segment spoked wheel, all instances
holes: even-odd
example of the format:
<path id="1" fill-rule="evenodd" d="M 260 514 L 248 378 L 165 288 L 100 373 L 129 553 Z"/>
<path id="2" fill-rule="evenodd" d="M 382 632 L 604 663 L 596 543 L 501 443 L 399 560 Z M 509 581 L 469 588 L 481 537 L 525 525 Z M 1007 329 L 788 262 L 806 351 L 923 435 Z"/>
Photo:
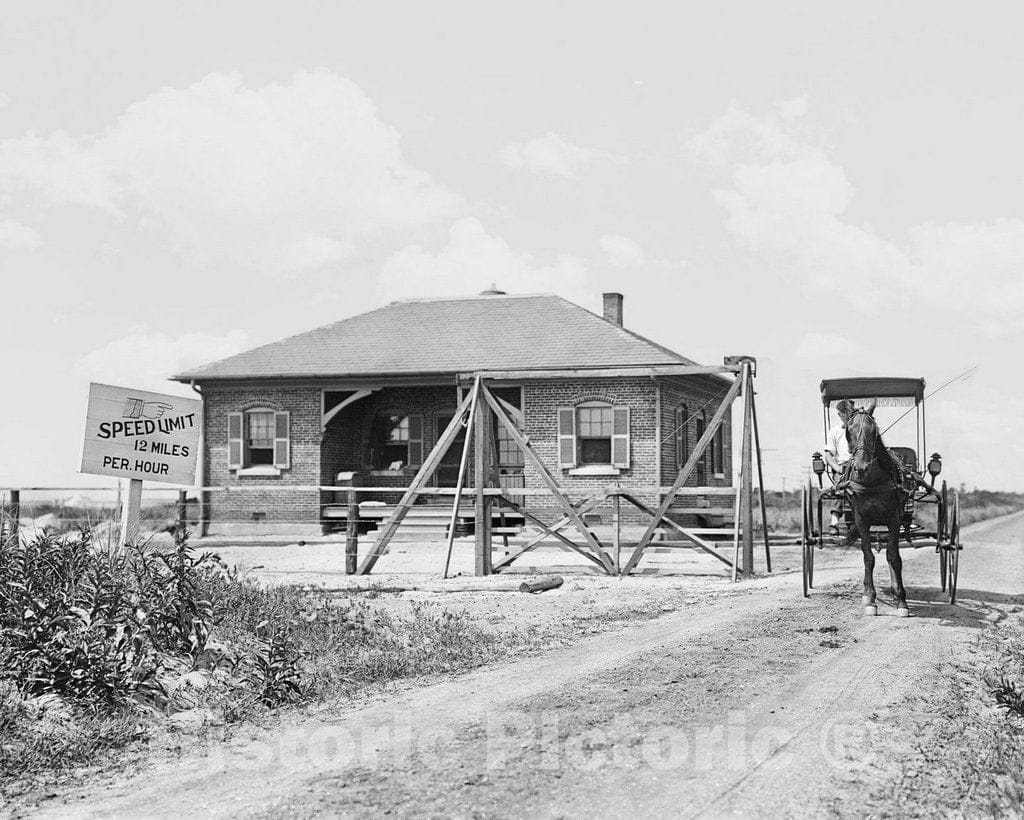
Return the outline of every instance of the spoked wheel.
<path id="1" fill-rule="evenodd" d="M 808 513 L 810 506 L 810 500 L 807 486 L 803 487 L 801 493 L 801 533 L 802 585 L 804 597 L 809 597 L 809 591 L 810 587 L 809 578 L 809 555 L 811 535 L 808 525 Z"/>
<path id="2" fill-rule="evenodd" d="M 949 542 L 948 569 L 949 603 L 955 605 L 958 583 L 959 555 L 961 548 L 960 542 L 959 501 L 958 494 L 954 493 L 950 515 L 949 530 L 950 538 Z"/>
<path id="3" fill-rule="evenodd" d="M 805 525 L 808 535 L 808 577 L 807 584 L 809 588 L 813 588 L 814 572 L 815 534 L 815 527 L 813 497 L 813 487 L 808 480 L 807 495 L 806 520 Z"/>
<path id="4" fill-rule="evenodd" d="M 939 561 L 939 569 L 941 589 L 944 593 L 947 588 L 948 553 L 947 548 L 949 541 L 948 516 L 948 497 L 946 481 L 943 479 L 937 513 L 937 550 Z"/>

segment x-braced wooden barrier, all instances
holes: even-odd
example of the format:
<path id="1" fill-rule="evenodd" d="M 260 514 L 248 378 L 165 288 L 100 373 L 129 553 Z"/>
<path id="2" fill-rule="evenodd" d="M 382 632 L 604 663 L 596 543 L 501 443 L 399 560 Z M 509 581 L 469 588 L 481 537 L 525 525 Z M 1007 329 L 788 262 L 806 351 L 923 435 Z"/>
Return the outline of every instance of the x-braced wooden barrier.
<path id="1" fill-rule="evenodd" d="M 739 375 L 726 393 L 721 403 L 657 510 L 649 511 L 652 518 L 627 563 L 622 570 L 622 574 L 629 574 L 638 564 L 659 526 L 666 525 L 681 532 L 691 540 L 696 540 L 668 518 L 667 513 L 677 494 L 693 472 L 722 423 L 735 398 L 742 393 L 744 398 L 740 482 L 737 507 L 736 532 L 742 531 L 743 559 L 743 575 L 749 577 L 753 572 L 753 544 L 752 435 L 756 417 L 754 407 L 753 368 L 754 361 L 748 357 L 735 357 L 741 366 Z M 736 570 L 736 561 L 730 561 L 711 549 L 710 545 L 697 543 L 700 547 Z M 766 559 L 770 572 L 770 555 L 766 518 L 763 516 Z M 765 508 L 763 481 L 759 481 L 759 489 L 762 512 Z M 761 472 L 761 455 L 759 441 L 756 448 L 759 476 Z"/>
<path id="2" fill-rule="evenodd" d="M 744 400 L 740 484 L 737 495 L 736 518 L 737 548 L 742 517 L 743 575 L 752 575 L 753 557 L 752 453 L 756 451 L 759 480 L 762 469 L 754 403 L 752 358 L 735 357 L 740 371 L 686 462 L 656 510 L 620 488 L 611 488 L 573 503 L 502 406 L 479 375 L 402 498 L 380 530 L 380 535 L 357 571 L 368 575 L 419 495 L 430 492 L 425 485 L 464 427 L 466 433 L 448 530 L 444 578 L 448 575 L 458 507 L 464 493 L 470 447 L 474 449 L 476 575 L 502 571 L 547 538 L 557 539 L 609 575 L 628 574 L 637 566 L 658 528 L 664 525 L 683 536 L 689 543 L 731 567 L 735 576 L 737 564 L 719 553 L 714 544 L 668 518 L 667 513 L 715 435 L 736 397 L 742 393 Z M 490 485 L 499 484 L 494 468 L 490 413 L 521 450 L 563 512 L 561 519 L 549 525 Z M 620 567 L 618 557 L 618 526 L 615 535 L 616 554 L 614 562 L 582 517 L 611 498 L 617 510 L 620 498 L 648 515 L 651 519 L 625 566 Z M 491 504 L 510 508 L 536 524 L 542 532 L 513 554 L 491 567 Z M 764 510 L 763 481 L 759 481 L 767 567 L 770 572 L 769 542 Z M 585 542 L 579 545 L 561 532 L 572 525 Z"/>

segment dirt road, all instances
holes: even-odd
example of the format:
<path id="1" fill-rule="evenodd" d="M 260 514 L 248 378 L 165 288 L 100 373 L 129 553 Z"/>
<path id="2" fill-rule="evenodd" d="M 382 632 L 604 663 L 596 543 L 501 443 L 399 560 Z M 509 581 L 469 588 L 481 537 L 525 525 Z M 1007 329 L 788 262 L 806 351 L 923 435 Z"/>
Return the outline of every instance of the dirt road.
<path id="1" fill-rule="evenodd" d="M 900 698 L 917 688 L 935 685 L 956 648 L 1024 602 L 1024 513 L 966 528 L 959 606 L 949 607 L 937 589 L 936 559 L 933 550 L 904 551 L 905 570 L 914 618 L 900 619 L 884 604 L 875 619 L 862 616 L 857 552 L 818 573 L 812 599 L 801 599 L 797 573 L 747 583 L 705 606 L 688 608 L 573 645 L 415 689 L 268 736 L 247 739 L 107 787 L 64 796 L 39 808 L 43 816 L 327 815 L 581 816 L 630 814 L 688 816 L 821 815 L 838 795 L 858 790 L 857 773 L 872 762 L 864 758 L 865 738 L 901 734 Z M 888 580 L 883 560 L 876 568 L 876 581 Z"/>

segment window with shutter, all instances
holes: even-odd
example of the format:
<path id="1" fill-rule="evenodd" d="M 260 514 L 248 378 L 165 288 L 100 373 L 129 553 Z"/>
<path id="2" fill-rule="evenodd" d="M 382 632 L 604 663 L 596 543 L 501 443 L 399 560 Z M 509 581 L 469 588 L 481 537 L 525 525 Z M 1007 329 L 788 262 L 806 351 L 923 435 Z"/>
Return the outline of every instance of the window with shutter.
<path id="1" fill-rule="evenodd" d="M 628 469 L 630 465 L 630 411 L 628 407 L 614 407 L 613 412 L 613 427 L 611 441 L 611 464 L 616 467 Z"/>
<path id="2" fill-rule="evenodd" d="M 422 464 L 423 458 L 423 416 L 420 414 L 412 414 L 408 416 L 408 465 L 411 467 L 418 467 Z"/>
<path id="3" fill-rule="evenodd" d="M 228 413 L 228 465 L 229 469 L 239 469 L 244 466 L 243 445 L 243 414 L 237 412 L 233 413 Z"/>
<path id="4" fill-rule="evenodd" d="M 577 463 L 576 452 L 577 448 L 576 435 L 576 417 L 574 408 L 559 408 L 557 412 L 558 420 L 558 442 L 559 464 L 562 469 L 573 468 Z"/>
<path id="5" fill-rule="evenodd" d="M 675 426 L 675 452 L 677 469 L 681 469 L 684 466 L 689 455 L 688 451 L 687 428 L 689 421 L 688 405 L 683 403 L 676 409 Z"/>
<path id="6" fill-rule="evenodd" d="M 230 470 L 246 470 L 254 468 L 272 472 L 290 467 L 290 422 L 289 413 L 266 408 L 254 408 L 243 412 L 228 412 L 228 465 Z"/>
<path id="7" fill-rule="evenodd" d="M 280 469 L 287 469 L 290 465 L 290 416 L 288 411 L 275 413 L 274 448 L 273 465 Z"/>

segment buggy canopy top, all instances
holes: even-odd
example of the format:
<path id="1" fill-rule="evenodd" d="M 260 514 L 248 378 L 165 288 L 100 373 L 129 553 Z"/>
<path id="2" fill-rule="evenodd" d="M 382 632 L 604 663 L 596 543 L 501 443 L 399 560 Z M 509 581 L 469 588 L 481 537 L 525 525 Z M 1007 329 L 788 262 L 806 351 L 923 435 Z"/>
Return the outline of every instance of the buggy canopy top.
<path id="1" fill-rule="evenodd" d="M 920 378 L 878 377 L 857 377 L 853 378 L 827 379 L 822 381 L 820 386 L 823 404 L 827 405 L 840 399 L 856 400 L 860 399 L 869 400 L 875 398 L 901 398 L 913 400 L 914 405 L 919 404 L 924 400 L 925 380 Z"/>

